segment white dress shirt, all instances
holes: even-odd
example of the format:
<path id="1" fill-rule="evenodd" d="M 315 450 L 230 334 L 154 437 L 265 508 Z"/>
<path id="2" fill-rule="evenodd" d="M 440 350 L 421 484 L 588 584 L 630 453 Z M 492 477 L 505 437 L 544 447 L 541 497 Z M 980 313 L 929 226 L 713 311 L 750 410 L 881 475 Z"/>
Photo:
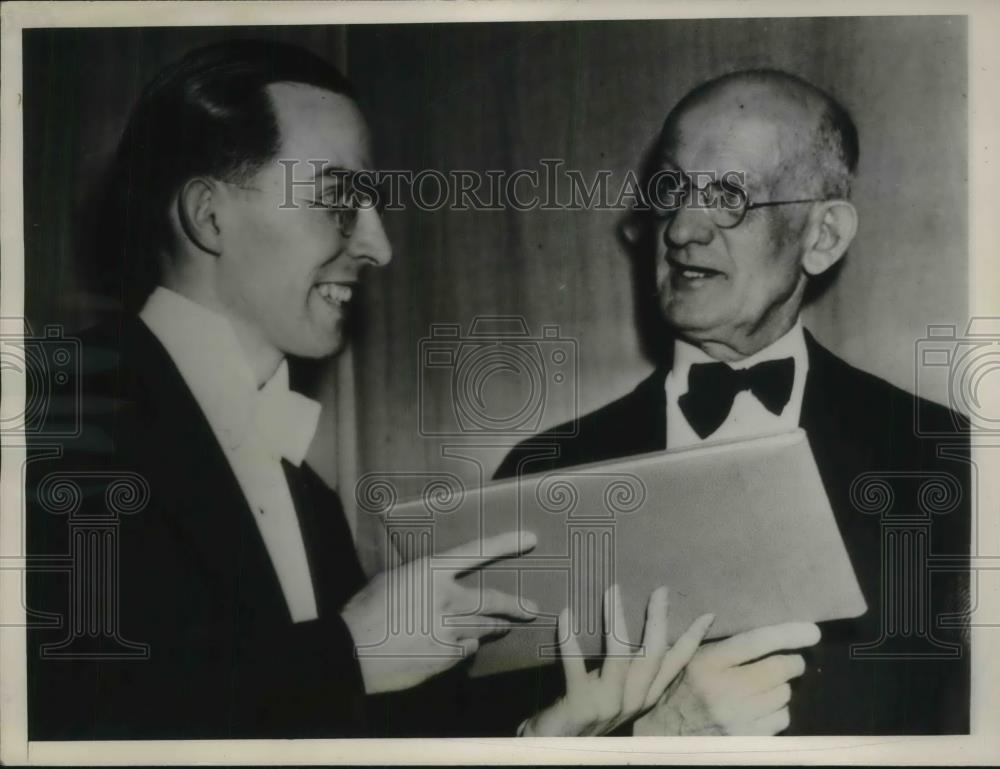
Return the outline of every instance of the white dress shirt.
<path id="1" fill-rule="evenodd" d="M 165 347 L 204 414 L 226 456 L 253 514 L 274 568 L 293 622 L 307 621 L 319 617 L 303 540 L 281 457 L 299 466 L 315 433 L 321 405 L 288 389 L 288 364 L 283 359 L 275 373 L 260 390 L 231 325 L 226 318 L 162 286 L 151 294 L 139 316 Z M 210 517 L 215 511 L 206 509 L 203 514 Z"/>
<path id="2" fill-rule="evenodd" d="M 688 375 L 691 365 L 699 363 L 712 363 L 717 361 L 699 348 L 681 340 L 675 341 L 673 365 L 665 380 L 667 407 L 667 448 L 671 449 L 695 446 L 703 443 L 744 439 L 756 436 L 794 430 L 799 424 L 806 377 L 808 370 L 808 357 L 801 320 L 797 320 L 796 324 L 783 336 L 767 347 L 742 360 L 730 363 L 731 367 L 737 370 L 748 368 L 761 362 L 792 357 L 794 364 L 794 376 L 790 399 L 779 416 L 773 414 L 749 391 L 741 391 L 735 397 L 731 411 L 719 429 L 703 439 L 695 432 L 679 407 L 678 399 L 688 391 Z"/>

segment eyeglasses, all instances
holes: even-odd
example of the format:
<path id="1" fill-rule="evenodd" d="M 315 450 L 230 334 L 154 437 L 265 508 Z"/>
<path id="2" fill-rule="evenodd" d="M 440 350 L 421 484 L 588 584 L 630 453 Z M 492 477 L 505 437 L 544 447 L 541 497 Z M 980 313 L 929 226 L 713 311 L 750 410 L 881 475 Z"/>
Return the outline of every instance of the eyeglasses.
<path id="1" fill-rule="evenodd" d="M 222 182 L 238 189 L 282 196 L 278 207 L 284 209 L 296 209 L 302 207 L 323 212 L 332 217 L 342 237 L 350 238 L 356 229 L 360 210 L 374 210 L 380 215 L 383 211 L 386 198 L 381 185 L 367 174 L 363 190 L 353 183 L 355 174 L 345 171 L 329 177 L 333 181 L 327 183 L 322 199 L 292 196 L 277 191 L 227 182 Z"/>
<path id="2" fill-rule="evenodd" d="M 683 207 L 690 205 L 695 208 L 705 210 L 713 223 L 723 229 L 731 229 L 740 226 L 749 210 L 768 207 L 825 201 L 828 198 L 806 198 L 787 200 L 752 202 L 746 190 L 733 178 L 724 177 L 701 186 L 695 186 L 689 174 L 673 170 L 660 173 L 654 177 L 654 193 L 648 203 L 654 218 L 659 221 L 670 222 Z"/>

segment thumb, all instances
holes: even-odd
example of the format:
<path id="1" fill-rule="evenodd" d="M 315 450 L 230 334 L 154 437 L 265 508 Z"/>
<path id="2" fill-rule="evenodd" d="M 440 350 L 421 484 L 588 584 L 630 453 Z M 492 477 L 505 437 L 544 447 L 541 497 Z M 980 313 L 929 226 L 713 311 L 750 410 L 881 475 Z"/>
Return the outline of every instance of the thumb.
<path id="1" fill-rule="evenodd" d="M 674 645 L 666 652 L 657 675 L 647 694 L 646 704 L 649 708 L 658 701 L 664 692 L 680 671 L 684 669 L 697 651 L 709 630 L 715 618 L 713 614 L 705 614 L 696 619 Z"/>

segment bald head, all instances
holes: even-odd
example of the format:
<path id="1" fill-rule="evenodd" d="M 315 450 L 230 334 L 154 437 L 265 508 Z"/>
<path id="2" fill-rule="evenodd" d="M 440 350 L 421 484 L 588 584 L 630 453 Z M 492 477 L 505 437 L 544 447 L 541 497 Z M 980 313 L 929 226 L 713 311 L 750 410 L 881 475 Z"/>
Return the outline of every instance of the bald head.
<path id="1" fill-rule="evenodd" d="M 774 71 L 739 72 L 708 82 L 688 94 L 667 118 L 653 161 L 658 170 L 681 172 L 661 178 L 686 179 L 680 195 L 653 215 L 658 291 L 662 315 L 677 335 L 719 360 L 737 360 L 751 355 L 777 340 L 794 325 L 809 287 L 821 276 L 829 276 L 849 246 L 857 230 L 857 211 L 847 199 L 857 159 L 857 136 L 848 114 L 830 96 L 797 77 Z M 734 198 L 742 203 L 735 216 L 724 210 L 726 184 L 745 192 Z"/>
<path id="2" fill-rule="evenodd" d="M 690 91 L 668 115 L 661 136 L 660 147 L 667 152 L 683 138 L 690 142 L 693 134 L 700 134 L 708 141 L 724 145 L 727 139 L 710 129 L 724 123 L 728 136 L 738 132 L 755 143 L 758 156 L 753 168 L 733 168 L 757 176 L 747 181 L 760 192 L 823 198 L 848 198 L 858 159 L 858 140 L 856 128 L 847 111 L 827 93 L 798 77 L 776 70 L 752 70 L 728 74 L 705 83 Z"/>

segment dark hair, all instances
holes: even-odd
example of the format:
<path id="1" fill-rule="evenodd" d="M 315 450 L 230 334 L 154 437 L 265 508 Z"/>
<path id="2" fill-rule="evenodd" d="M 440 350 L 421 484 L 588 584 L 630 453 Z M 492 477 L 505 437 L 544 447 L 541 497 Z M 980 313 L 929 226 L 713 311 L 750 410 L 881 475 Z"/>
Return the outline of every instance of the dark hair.
<path id="1" fill-rule="evenodd" d="M 145 88 L 132 112 L 106 180 L 98 237 L 98 253 L 110 262 L 101 272 L 118 280 L 123 305 L 133 308 L 143 301 L 159 279 L 158 253 L 173 244 L 168 212 L 171 199 L 185 181 L 197 175 L 210 175 L 228 181 L 243 181 L 278 152 L 281 140 L 273 107 L 264 87 L 279 82 L 301 83 L 356 98 L 351 84 L 337 69 L 313 53 L 294 45 L 262 40 L 239 40 L 219 43 L 196 49 L 160 72 Z"/>

